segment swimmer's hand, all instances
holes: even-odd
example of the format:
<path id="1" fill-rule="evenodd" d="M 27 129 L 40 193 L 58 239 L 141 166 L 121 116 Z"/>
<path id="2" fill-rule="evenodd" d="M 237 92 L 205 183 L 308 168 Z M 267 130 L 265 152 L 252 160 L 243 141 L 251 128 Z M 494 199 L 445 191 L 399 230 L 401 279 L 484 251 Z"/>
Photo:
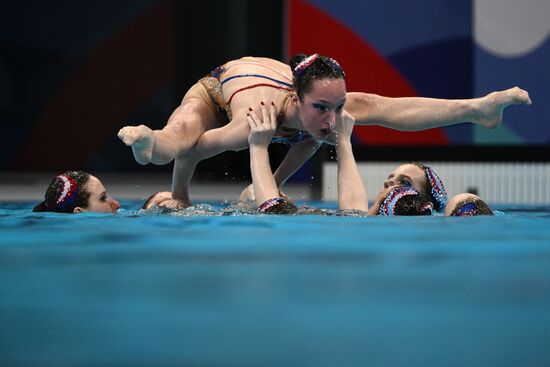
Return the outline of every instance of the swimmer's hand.
<path id="1" fill-rule="evenodd" d="M 267 147 L 271 142 L 277 127 L 277 112 L 274 103 L 267 107 L 262 101 L 260 108 L 261 118 L 250 108 L 247 114 L 247 118 L 250 128 L 248 140 L 250 147 Z"/>
<path id="2" fill-rule="evenodd" d="M 253 184 L 251 184 L 245 188 L 241 193 L 239 199 L 240 203 L 241 202 L 255 201 L 255 196 Z M 285 198 L 286 199 L 290 201 L 293 201 L 286 194 L 279 189 L 279 197 Z"/>
<path id="3" fill-rule="evenodd" d="M 192 205 L 188 201 L 176 199 L 167 199 L 169 200 L 165 200 L 158 204 L 159 207 L 164 207 L 172 209 L 184 209 Z"/>
<path id="4" fill-rule="evenodd" d="M 343 112 L 342 116 L 336 125 L 334 131 L 336 135 L 336 141 L 342 141 L 347 140 L 348 142 L 351 138 L 351 136 L 355 122 L 355 119 L 351 115 L 346 112 Z"/>
<path id="5" fill-rule="evenodd" d="M 503 110 L 510 105 L 531 105 L 532 102 L 527 91 L 523 90 L 518 87 L 514 87 L 506 90 L 493 92 L 476 100 L 478 103 L 476 113 L 477 115 L 474 121 L 481 125 L 491 129 L 496 128 L 502 121 Z"/>
<path id="6" fill-rule="evenodd" d="M 151 162 L 155 137 L 153 131 L 145 125 L 141 125 L 137 126 L 128 126 L 123 128 L 118 132 L 118 136 L 127 146 L 131 146 L 136 161 L 140 164 L 144 165 Z"/>
<path id="7" fill-rule="evenodd" d="M 253 184 L 251 184 L 245 188 L 241 193 L 239 197 L 239 202 L 255 201 L 255 197 Z"/>

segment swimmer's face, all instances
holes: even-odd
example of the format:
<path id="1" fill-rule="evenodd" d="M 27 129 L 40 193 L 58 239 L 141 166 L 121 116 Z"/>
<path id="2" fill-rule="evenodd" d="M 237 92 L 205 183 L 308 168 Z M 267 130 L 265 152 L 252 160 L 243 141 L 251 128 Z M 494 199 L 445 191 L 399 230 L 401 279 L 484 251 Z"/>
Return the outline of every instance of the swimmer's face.
<path id="1" fill-rule="evenodd" d="M 74 212 L 88 212 L 111 213 L 116 213 L 120 206 L 118 202 L 107 194 L 105 188 L 99 179 L 94 176 L 90 176 L 87 183 L 85 188 L 89 194 L 88 206 L 84 208 L 79 207 L 75 208 Z"/>
<path id="2" fill-rule="evenodd" d="M 299 115 L 300 119 L 305 130 L 316 139 L 326 139 L 329 134 L 341 117 L 346 99 L 346 85 L 344 79 L 327 79 L 314 80 L 310 91 L 304 94 L 301 100 L 296 96 L 294 101 L 298 107 Z"/>
<path id="3" fill-rule="evenodd" d="M 424 171 L 419 167 L 413 164 L 404 164 L 397 167 L 388 177 L 384 183 L 384 188 L 388 188 L 396 185 L 411 186 L 415 189 L 422 194 L 426 196 L 428 194 L 426 191 L 426 177 Z"/>
<path id="4" fill-rule="evenodd" d="M 142 208 L 143 209 L 147 209 L 151 208 L 155 206 L 161 206 L 162 203 L 173 198 L 171 192 L 167 191 L 162 191 L 154 194 L 146 201 Z"/>

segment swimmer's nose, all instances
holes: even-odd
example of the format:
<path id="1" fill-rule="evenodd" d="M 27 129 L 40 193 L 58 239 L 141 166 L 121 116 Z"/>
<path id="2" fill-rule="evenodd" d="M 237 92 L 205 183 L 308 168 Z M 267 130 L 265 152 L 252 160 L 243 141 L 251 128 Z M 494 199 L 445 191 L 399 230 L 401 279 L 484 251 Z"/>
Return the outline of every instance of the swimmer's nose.
<path id="1" fill-rule="evenodd" d="M 336 119 L 337 115 L 335 111 L 330 111 L 329 113 L 329 117 L 328 121 L 329 129 L 332 130 L 336 123 Z"/>
<path id="2" fill-rule="evenodd" d="M 111 198 L 110 205 L 112 212 L 116 212 L 120 207 L 120 206 L 119 202 L 112 198 Z"/>
<path id="3" fill-rule="evenodd" d="M 387 188 L 391 186 L 394 186 L 395 184 L 394 180 L 390 179 L 389 179 L 384 182 L 384 188 Z"/>

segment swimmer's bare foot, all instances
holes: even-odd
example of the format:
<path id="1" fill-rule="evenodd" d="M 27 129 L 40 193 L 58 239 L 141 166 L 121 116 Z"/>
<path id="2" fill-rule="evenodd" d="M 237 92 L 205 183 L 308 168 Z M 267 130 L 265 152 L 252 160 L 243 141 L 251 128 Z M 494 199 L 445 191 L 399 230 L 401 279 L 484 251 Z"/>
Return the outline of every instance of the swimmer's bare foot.
<path id="1" fill-rule="evenodd" d="M 491 129 L 496 128 L 501 123 L 503 111 L 507 106 L 520 104 L 529 105 L 532 103 L 530 98 L 528 92 L 517 87 L 515 87 L 502 91 L 493 92 L 483 97 L 478 99 L 479 104 L 478 113 L 478 117 L 475 121 L 481 125 Z"/>
<path id="2" fill-rule="evenodd" d="M 155 137 L 153 131 L 145 125 L 141 125 L 137 126 L 128 126 L 123 128 L 118 132 L 118 136 L 127 146 L 131 146 L 136 161 L 140 164 L 144 165 L 151 162 Z"/>

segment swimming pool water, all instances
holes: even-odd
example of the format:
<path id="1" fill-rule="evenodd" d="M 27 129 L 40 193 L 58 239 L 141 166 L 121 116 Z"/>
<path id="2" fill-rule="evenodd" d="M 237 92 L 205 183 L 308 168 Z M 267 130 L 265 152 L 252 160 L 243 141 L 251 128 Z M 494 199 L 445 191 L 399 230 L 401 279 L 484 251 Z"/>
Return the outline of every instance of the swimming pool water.
<path id="1" fill-rule="evenodd" d="M 549 366 L 550 354 L 550 208 L 502 208 L 503 216 L 467 218 L 421 217 L 374 218 L 306 215 L 302 216 L 219 215 L 219 205 L 201 207 L 202 215 L 145 215 L 129 209 L 118 215 L 85 214 L 81 215 L 30 213 L 31 203 L 0 203 L 0 362 L 1 366 L 28 365 L 54 366 L 139 365 L 270 366 L 300 365 L 439 366 Z M 124 208 L 138 207 L 138 202 L 122 202 Z"/>

